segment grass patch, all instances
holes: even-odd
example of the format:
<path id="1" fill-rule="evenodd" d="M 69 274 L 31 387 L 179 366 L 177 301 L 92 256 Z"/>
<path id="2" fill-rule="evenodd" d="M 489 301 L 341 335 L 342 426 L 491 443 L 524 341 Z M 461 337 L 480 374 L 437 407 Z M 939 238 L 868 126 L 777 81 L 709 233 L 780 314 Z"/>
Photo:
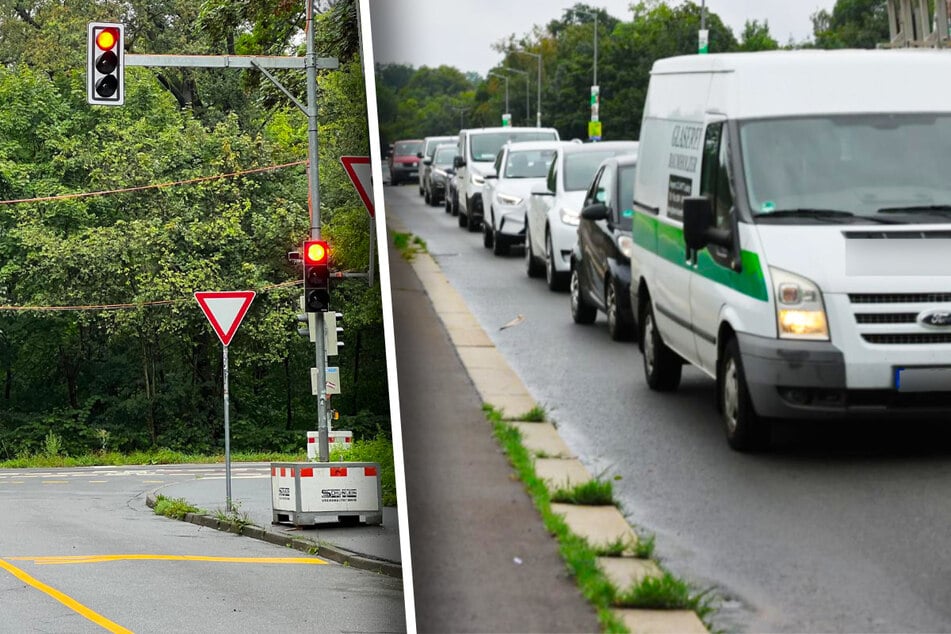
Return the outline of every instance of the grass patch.
<path id="1" fill-rule="evenodd" d="M 581 505 L 608 506 L 615 504 L 613 493 L 613 487 L 611 482 L 597 479 L 593 479 L 586 482 L 565 488 L 559 488 L 551 493 L 551 502 Z"/>
<path id="2" fill-rule="evenodd" d="M 494 434 L 525 486 L 541 516 L 544 526 L 558 540 L 560 552 L 567 566 L 575 578 L 581 592 L 596 610 L 603 632 L 626 632 L 627 628 L 611 609 L 635 601 L 646 601 L 649 595 L 680 601 L 671 604 L 694 610 L 709 628 L 705 618 L 714 612 L 708 593 L 692 594 L 688 585 L 666 572 L 662 586 L 639 589 L 641 584 L 621 594 L 597 565 L 597 557 L 606 555 L 605 550 L 614 551 L 619 555 L 632 546 L 621 539 L 603 549 L 595 549 L 583 538 L 571 532 L 563 518 L 551 510 L 552 497 L 545 482 L 535 474 L 533 457 L 524 446 L 518 429 L 504 421 L 500 412 L 489 405 L 484 405 L 484 410 L 493 427 Z M 646 541 L 648 550 L 652 553 L 654 541 L 653 536 Z M 677 595 L 680 587 L 679 583 L 687 590 Z"/>
<path id="3" fill-rule="evenodd" d="M 349 450 L 335 449 L 331 451 L 330 460 L 336 462 L 374 462 L 380 464 L 380 478 L 382 493 L 382 505 L 387 506 L 397 506 L 394 454 L 392 441 L 381 433 L 376 438 L 368 440 L 355 440 Z"/>
<path id="4" fill-rule="evenodd" d="M 687 583 L 675 577 L 670 572 L 664 572 L 662 577 L 646 577 L 638 583 L 618 594 L 615 600 L 615 605 L 619 607 L 649 609 L 692 610 L 703 620 L 714 612 L 709 591 L 694 593 Z"/>
<path id="5" fill-rule="evenodd" d="M 630 540 L 619 537 L 611 542 L 606 544 L 602 544 L 592 547 L 597 555 L 603 557 L 621 557 L 635 549 L 637 545 Z"/>
<path id="6" fill-rule="evenodd" d="M 634 550 L 634 556 L 641 559 L 649 559 L 653 557 L 655 546 L 655 535 L 650 535 L 648 536 L 639 538 Z"/>
<path id="7" fill-rule="evenodd" d="M 516 420 L 520 422 L 544 422 L 546 418 L 546 414 L 544 408 L 541 406 L 537 405 L 520 416 Z"/>
<path id="8" fill-rule="evenodd" d="M 393 235 L 393 243 L 396 248 L 407 261 L 412 261 L 417 253 L 427 252 L 427 243 L 420 237 L 410 233 L 395 232 Z"/>
<path id="9" fill-rule="evenodd" d="M 168 498 L 162 495 L 158 495 L 153 510 L 155 514 L 179 520 L 183 520 L 187 513 L 202 513 L 202 511 L 181 498 Z"/>
<path id="10" fill-rule="evenodd" d="M 221 522 L 229 523 L 235 526 L 240 530 L 247 526 L 254 525 L 247 511 L 240 511 L 240 505 L 232 501 L 232 507 L 229 511 L 224 511 L 219 508 L 215 512 L 215 518 Z"/>

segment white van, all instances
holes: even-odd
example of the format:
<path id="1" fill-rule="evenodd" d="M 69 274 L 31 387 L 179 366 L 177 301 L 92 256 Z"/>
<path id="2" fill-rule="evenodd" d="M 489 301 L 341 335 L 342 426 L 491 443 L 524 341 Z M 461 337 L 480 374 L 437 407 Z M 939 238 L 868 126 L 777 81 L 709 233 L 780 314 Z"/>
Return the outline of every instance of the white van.
<path id="1" fill-rule="evenodd" d="M 653 67 L 642 122 L 634 204 L 631 300 L 637 317 L 646 383 L 655 390 L 676 390 L 685 361 L 717 380 L 717 396 L 729 444 L 736 450 L 754 450 L 769 443 L 769 419 L 951 413 L 951 81 L 951 52 L 894 51 L 803 51 L 689 56 L 659 60 Z"/>
<path id="2" fill-rule="evenodd" d="M 454 167 L 456 171 L 458 225 L 474 232 L 480 229 L 484 213 L 482 197 L 482 189 L 487 175 L 494 174 L 494 163 L 498 153 L 505 143 L 531 141 L 559 141 L 558 131 L 551 128 L 507 127 L 476 128 L 460 130 L 457 143 L 458 153 L 454 160 Z"/>

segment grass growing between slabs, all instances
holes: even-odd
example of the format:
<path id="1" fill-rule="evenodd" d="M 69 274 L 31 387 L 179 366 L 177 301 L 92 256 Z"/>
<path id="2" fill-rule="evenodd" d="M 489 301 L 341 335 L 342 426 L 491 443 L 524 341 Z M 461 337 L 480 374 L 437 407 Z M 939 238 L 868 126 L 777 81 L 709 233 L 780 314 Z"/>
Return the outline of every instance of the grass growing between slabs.
<path id="1" fill-rule="evenodd" d="M 192 505 L 182 498 L 169 498 L 163 495 L 158 495 L 153 510 L 155 514 L 179 520 L 183 520 L 187 513 L 203 514 L 202 510 Z"/>
<path id="2" fill-rule="evenodd" d="M 396 248 L 407 261 L 412 261 L 417 253 L 422 253 L 427 251 L 427 246 L 425 241 L 420 237 L 410 233 L 393 232 L 393 244 Z"/>
<path id="3" fill-rule="evenodd" d="M 696 592 L 685 582 L 665 571 L 660 578 L 648 577 L 626 589 L 619 589 L 612 583 L 598 565 L 598 556 L 619 556 L 632 546 L 620 539 L 615 543 L 598 549 L 570 530 L 563 517 L 552 511 L 551 503 L 561 501 L 578 504 L 591 504 L 593 499 L 602 504 L 614 504 L 613 489 L 610 481 L 594 480 L 595 485 L 581 485 L 550 492 L 547 483 L 535 473 L 534 458 L 523 444 L 519 430 L 504 420 L 501 413 L 490 405 L 483 405 L 483 411 L 493 427 L 493 433 L 515 469 L 539 512 L 545 527 L 558 541 L 561 554 L 584 596 L 595 609 L 604 632 L 627 632 L 627 628 L 613 610 L 617 608 L 676 609 L 693 610 L 710 630 L 709 618 L 715 611 L 710 591 Z M 651 536 L 639 541 L 634 550 L 635 556 L 647 559 L 653 555 L 655 539 Z M 535 416 L 539 414 L 537 406 L 531 413 Z M 543 410 L 539 420 L 545 420 Z"/>

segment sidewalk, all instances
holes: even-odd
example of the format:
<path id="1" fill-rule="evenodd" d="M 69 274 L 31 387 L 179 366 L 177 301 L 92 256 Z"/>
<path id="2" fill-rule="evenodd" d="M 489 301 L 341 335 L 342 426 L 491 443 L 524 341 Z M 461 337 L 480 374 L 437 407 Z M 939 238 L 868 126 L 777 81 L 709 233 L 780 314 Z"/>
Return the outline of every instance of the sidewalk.
<path id="1" fill-rule="evenodd" d="M 232 499 L 239 517 L 246 515 L 257 529 L 249 527 L 242 530 L 243 534 L 284 546 L 289 545 L 308 552 L 316 545 L 318 556 L 357 568 L 376 571 L 398 578 L 402 577 L 398 523 L 398 510 L 393 507 L 383 507 L 383 524 L 379 526 L 328 524 L 299 528 L 283 524 L 273 524 L 270 477 L 248 478 L 236 478 L 232 477 Z M 225 486 L 222 479 L 196 479 L 164 485 L 148 496 L 150 507 L 158 494 L 171 498 L 182 498 L 207 513 L 203 516 L 188 516 L 188 521 L 216 528 L 218 511 L 223 511 L 225 506 L 224 494 Z"/>

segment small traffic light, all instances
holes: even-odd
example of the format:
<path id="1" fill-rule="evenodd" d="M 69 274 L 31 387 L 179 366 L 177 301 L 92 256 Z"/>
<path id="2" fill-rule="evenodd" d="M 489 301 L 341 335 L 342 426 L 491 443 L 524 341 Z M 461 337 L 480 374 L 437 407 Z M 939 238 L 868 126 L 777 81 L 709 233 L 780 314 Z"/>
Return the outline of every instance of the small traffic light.
<path id="1" fill-rule="evenodd" d="M 309 312 L 327 312 L 330 308 L 330 282 L 329 259 L 329 245 L 324 241 L 317 240 L 305 242 L 303 246 L 304 292 L 304 311 Z"/>
<path id="2" fill-rule="evenodd" d="M 124 69 L 124 25 L 113 23 L 90 23 L 88 27 L 87 60 L 87 103 L 95 105 L 122 105 L 124 101 L 123 73 Z"/>
<path id="3" fill-rule="evenodd" d="M 325 354 L 328 356 L 334 356 L 338 354 L 338 349 L 344 345 L 339 339 L 339 334 L 343 332 L 344 328 L 340 325 L 343 316 L 340 312 L 329 312 L 325 315 L 324 324 L 325 348 Z"/>
<path id="4" fill-rule="evenodd" d="M 305 325 L 298 327 L 297 331 L 299 335 L 306 337 L 312 342 L 316 342 L 316 313 L 304 313 L 297 315 L 297 321 Z"/>

